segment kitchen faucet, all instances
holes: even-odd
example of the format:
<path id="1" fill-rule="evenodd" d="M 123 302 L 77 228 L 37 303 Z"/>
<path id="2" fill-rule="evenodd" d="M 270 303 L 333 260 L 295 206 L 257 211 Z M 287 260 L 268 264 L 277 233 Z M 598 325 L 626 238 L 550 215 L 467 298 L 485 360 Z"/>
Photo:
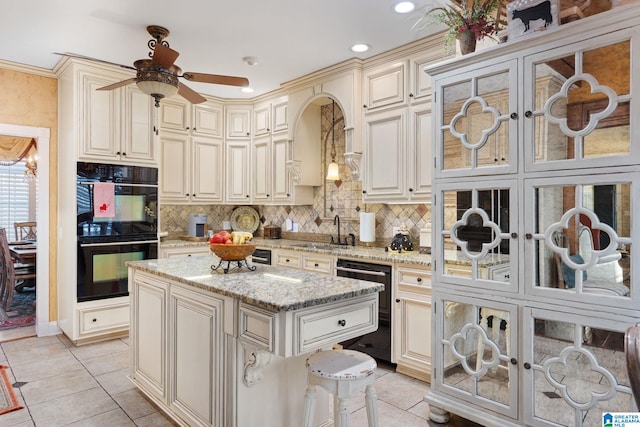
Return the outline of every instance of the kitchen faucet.
<path id="1" fill-rule="evenodd" d="M 343 243 L 340 230 L 340 219 L 339 215 L 335 215 L 334 220 L 334 225 L 337 225 L 337 242 L 336 239 L 335 241 L 333 236 L 331 236 L 331 244 L 345 245 L 345 246 L 349 244 L 348 242 L 348 238 L 346 236 Z M 351 245 L 355 247 L 355 236 L 353 233 L 349 233 L 348 237 L 352 238 L 351 239 Z"/>

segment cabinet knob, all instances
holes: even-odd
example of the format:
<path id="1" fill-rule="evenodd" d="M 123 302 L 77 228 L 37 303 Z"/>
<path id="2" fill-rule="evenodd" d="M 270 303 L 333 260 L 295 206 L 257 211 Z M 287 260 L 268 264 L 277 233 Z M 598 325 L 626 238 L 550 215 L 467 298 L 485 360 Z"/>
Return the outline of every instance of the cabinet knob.
<path id="1" fill-rule="evenodd" d="M 413 188 L 409 188 L 408 190 L 409 192 L 413 192 L 415 190 Z"/>
<path id="2" fill-rule="evenodd" d="M 533 113 L 532 112 L 528 110 L 528 111 L 525 112 L 525 117 L 528 118 L 532 117 Z"/>
<path id="3" fill-rule="evenodd" d="M 338 325 L 343 327 L 346 326 L 346 320 L 342 319 L 341 319 L 339 320 L 338 321 Z"/>
<path id="4" fill-rule="evenodd" d="M 288 262 L 286 263 L 290 262 L 290 259 L 286 259 L 285 262 Z"/>
<path id="5" fill-rule="evenodd" d="M 419 278 L 418 276 L 417 281 L 419 284 L 422 280 L 422 278 L 420 277 Z"/>
<path id="6" fill-rule="evenodd" d="M 191 130 L 196 131 L 197 131 L 196 127 L 195 127 Z"/>
<path id="7" fill-rule="evenodd" d="M 266 197 L 268 198 L 271 196 L 268 194 L 266 194 Z"/>
<path id="8" fill-rule="evenodd" d="M 525 237 L 527 240 L 531 240 L 532 239 L 532 235 L 531 233 L 527 233 L 526 232 Z"/>
<path id="9" fill-rule="evenodd" d="M 525 369 L 530 369 L 531 367 L 530 363 L 526 362 L 525 362 L 523 366 L 524 366 Z"/>
<path id="10" fill-rule="evenodd" d="M 515 358 L 511 358 L 510 361 L 511 364 L 516 365 L 517 363 L 517 359 Z"/>
<path id="11" fill-rule="evenodd" d="M 122 152 L 122 155 L 125 156 L 126 156 L 126 152 Z"/>
<path id="12" fill-rule="evenodd" d="M 290 197 L 290 193 L 287 193 L 287 197 Z"/>
<path id="13" fill-rule="evenodd" d="M 246 198 L 249 198 L 251 196 L 247 195 L 246 194 Z"/>
<path id="14" fill-rule="evenodd" d="M 397 303 L 400 303 L 401 300 L 399 299 L 395 299 L 396 304 Z"/>
<path id="15" fill-rule="evenodd" d="M 368 192 L 365 190 L 363 190 L 362 193 L 365 194 Z"/>
<path id="16" fill-rule="evenodd" d="M 314 263 L 315 268 L 316 267 L 319 267 L 319 264 L 318 263 Z"/>
<path id="17" fill-rule="evenodd" d="M 511 238 L 516 239 L 518 236 L 519 235 L 515 232 L 514 232 L 510 234 Z"/>
<path id="18" fill-rule="evenodd" d="M 119 155 L 122 153 L 119 151 L 117 151 L 116 154 Z"/>
<path id="19" fill-rule="evenodd" d="M 517 113 L 513 112 L 515 113 L 511 113 L 510 118 L 514 120 L 518 119 L 518 117 L 519 117 Z"/>
<path id="20" fill-rule="evenodd" d="M 92 321 L 94 323 L 98 322 L 97 321 L 97 318 L 93 318 Z"/>
<path id="21" fill-rule="evenodd" d="M 415 96 L 414 95 L 413 93 L 409 93 L 409 97 L 411 98 Z"/>
<path id="22" fill-rule="evenodd" d="M 271 130 L 268 128 L 266 128 L 266 131 L 268 132 Z"/>
<path id="23" fill-rule="evenodd" d="M 250 134 L 251 133 L 247 132 L 246 135 L 249 136 Z"/>
<path id="24" fill-rule="evenodd" d="M 188 126 L 184 129 L 188 130 L 191 128 Z"/>

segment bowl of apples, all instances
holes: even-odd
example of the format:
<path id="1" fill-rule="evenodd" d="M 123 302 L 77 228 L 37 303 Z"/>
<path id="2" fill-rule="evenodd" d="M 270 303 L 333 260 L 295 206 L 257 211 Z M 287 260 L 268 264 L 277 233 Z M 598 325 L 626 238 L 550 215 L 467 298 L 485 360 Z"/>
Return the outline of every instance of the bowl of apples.
<path id="1" fill-rule="evenodd" d="M 256 248 L 256 244 L 249 243 L 253 237 L 252 233 L 244 232 L 239 232 L 235 231 L 230 233 L 224 230 L 213 235 L 210 240 L 210 250 L 223 261 L 238 261 L 243 260 L 254 252 Z"/>

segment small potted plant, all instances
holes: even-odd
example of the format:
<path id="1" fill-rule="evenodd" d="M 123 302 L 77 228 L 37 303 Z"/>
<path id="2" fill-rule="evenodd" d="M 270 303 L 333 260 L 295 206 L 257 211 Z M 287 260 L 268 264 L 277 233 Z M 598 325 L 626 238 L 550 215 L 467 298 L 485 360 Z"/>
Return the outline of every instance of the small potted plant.
<path id="1" fill-rule="evenodd" d="M 446 37 L 446 43 L 450 44 L 457 38 L 460 42 L 461 54 L 469 53 L 475 51 L 476 41 L 482 39 L 486 36 L 491 38 L 498 32 L 499 26 L 497 15 L 498 9 L 504 4 L 504 0 L 450 0 L 449 5 L 430 9 L 414 26 L 414 28 L 422 28 L 429 23 L 438 22 L 443 23 L 449 28 Z"/>

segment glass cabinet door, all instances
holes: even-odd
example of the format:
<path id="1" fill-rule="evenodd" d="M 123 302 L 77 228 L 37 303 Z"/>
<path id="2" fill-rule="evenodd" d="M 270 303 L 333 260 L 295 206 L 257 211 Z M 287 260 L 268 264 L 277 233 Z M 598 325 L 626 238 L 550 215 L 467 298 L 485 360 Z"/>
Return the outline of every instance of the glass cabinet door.
<path id="1" fill-rule="evenodd" d="M 437 299 L 438 309 L 444 314 L 436 319 L 436 341 L 437 353 L 435 373 L 437 377 L 432 386 L 446 391 L 453 396 L 466 400 L 511 417 L 517 417 L 518 368 L 517 311 L 515 306 L 490 301 L 443 294 L 438 294 Z"/>
<path id="2" fill-rule="evenodd" d="M 637 101 L 631 101 L 632 86 L 638 84 L 632 81 L 630 31 L 620 31 L 614 34 L 565 47 L 550 50 L 525 58 L 524 115 L 525 138 L 527 142 L 525 154 L 526 170 L 559 169 L 637 163 L 640 149 L 637 144 L 630 143 L 638 138 L 631 138 L 634 131 L 629 120 Z"/>
<path id="3" fill-rule="evenodd" d="M 527 261 L 524 266 L 527 292 L 552 298 L 556 300 L 566 300 L 567 304 L 586 303 L 596 304 L 598 308 L 609 305 L 617 310 L 638 308 L 639 294 L 632 286 L 633 265 L 637 263 L 638 255 L 634 253 L 632 243 L 635 232 L 632 228 L 634 209 L 631 195 L 638 192 L 640 173 L 570 176 L 562 178 L 562 183 L 556 178 L 526 179 L 526 195 L 525 212 L 531 213 L 525 216 L 526 225 L 525 254 Z"/>
<path id="4" fill-rule="evenodd" d="M 514 180 L 492 180 L 490 181 L 449 183 L 435 186 L 439 201 L 438 213 L 435 217 L 434 230 L 439 241 L 432 253 L 432 260 L 437 266 L 435 273 L 439 282 L 443 281 L 472 287 L 476 289 L 492 289 L 517 292 L 517 275 L 518 245 L 514 231 L 517 230 L 517 207 L 518 199 Z"/>
<path id="5" fill-rule="evenodd" d="M 514 60 L 504 63 L 457 75 L 436 88 L 441 101 L 436 104 L 439 130 L 441 134 L 437 139 L 437 168 L 445 175 L 489 174 L 513 172 L 516 168 L 516 156 L 517 120 L 515 84 L 517 64 Z"/>
<path id="6" fill-rule="evenodd" d="M 624 335 L 628 324 L 610 320 L 604 321 L 592 317 L 548 310 L 525 309 L 524 328 L 535 333 L 523 337 L 523 359 L 521 365 L 524 369 L 523 385 L 527 398 L 525 409 L 525 421 L 527 425 L 549 425 L 603 427 L 603 415 L 608 412 L 629 412 L 634 404 L 627 373 L 624 349 Z"/>

